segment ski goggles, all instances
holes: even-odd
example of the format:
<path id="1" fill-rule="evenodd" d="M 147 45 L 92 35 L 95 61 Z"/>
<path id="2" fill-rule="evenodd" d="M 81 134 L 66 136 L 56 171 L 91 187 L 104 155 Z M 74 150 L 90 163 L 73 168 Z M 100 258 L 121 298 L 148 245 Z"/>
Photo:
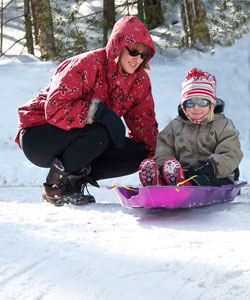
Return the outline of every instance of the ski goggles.
<path id="1" fill-rule="evenodd" d="M 150 53 L 141 53 L 139 52 L 135 49 L 129 49 L 128 47 L 124 47 L 128 50 L 130 56 L 135 57 L 139 55 L 140 55 L 141 59 L 145 60 L 146 59 L 150 57 Z"/>
<path id="2" fill-rule="evenodd" d="M 210 103 L 210 101 L 206 99 L 201 99 L 197 101 L 191 100 L 186 100 L 183 105 L 188 108 L 192 108 L 195 107 L 196 103 L 199 107 L 205 107 L 209 105 Z"/>

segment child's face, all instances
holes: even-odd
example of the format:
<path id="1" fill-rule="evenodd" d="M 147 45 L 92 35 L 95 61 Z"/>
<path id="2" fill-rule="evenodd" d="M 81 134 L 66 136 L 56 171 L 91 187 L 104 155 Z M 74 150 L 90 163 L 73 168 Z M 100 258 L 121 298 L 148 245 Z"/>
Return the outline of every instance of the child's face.
<path id="1" fill-rule="evenodd" d="M 188 107 L 185 106 L 185 102 L 184 104 L 186 113 L 191 119 L 195 120 L 199 120 L 203 118 L 209 113 L 210 109 L 210 101 L 207 106 L 203 107 L 201 107 L 197 104 L 193 107 L 192 108 Z M 200 98 L 194 98 L 192 99 L 195 103 L 196 102 L 202 99 Z"/>

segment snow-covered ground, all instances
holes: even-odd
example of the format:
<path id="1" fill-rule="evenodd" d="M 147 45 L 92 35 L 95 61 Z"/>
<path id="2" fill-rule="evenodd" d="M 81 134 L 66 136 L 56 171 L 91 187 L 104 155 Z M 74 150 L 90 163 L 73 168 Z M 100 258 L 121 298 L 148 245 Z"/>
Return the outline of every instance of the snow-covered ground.
<path id="1" fill-rule="evenodd" d="M 153 300 L 215 300 L 248 300 L 250 295 L 250 268 L 249 253 L 250 225 L 249 221 L 250 209 L 250 195 L 241 195 L 232 203 L 196 209 L 168 211 L 163 209 L 153 210 L 132 210 L 121 207 L 111 192 L 103 189 L 94 195 L 99 196 L 97 204 L 81 207 L 70 206 L 59 208 L 39 202 L 40 187 L 1 189 L 0 216 L 0 299 L 7 300 L 73 300 L 130 300 L 134 299 Z"/>
<path id="2" fill-rule="evenodd" d="M 0 134 L 0 299 L 7 300 L 79 300 L 130 300 L 134 299 L 153 300 L 215 300 L 250 300 L 250 191 L 248 187 L 242 188 L 242 193 L 231 203 L 193 209 L 172 210 L 160 209 L 151 210 L 139 209 L 130 209 L 122 207 L 114 192 L 105 188 L 115 181 L 125 185 L 139 185 L 138 173 L 125 177 L 100 181 L 101 189 L 90 187 L 90 191 L 95 197 L 98 203 L 82 207 L 68 206 L 58 208 L 40 201 L 41 187 L 48 171 L 32 165 L 14 142 L 17 122 L 17 108 L 38 93 L 40 89 L 45 86 L 56 67 L 55 62 L 42 62 L 30 55 L 14 56 L 0 57 L 0 85 L 1 89 Z M 167 54 L 163 56 L 157 54 L 152 61 L 150 74 L 160 131 L 176 114 L 181 92 L 181 84 L 190 68 L 197 67 L 214 74 L 217 79 L 217 96 L 226 101 L 225 114 L 233 120 L 240 133 L 244 158 L 240 166 L 240 179 L 250 182 L 250 159 L 249 141 L 250 117 L 249 65 L 250 33 L 230 48 L 217 48 L 215 55 L 203 54 L 190 50 L 175 58 Z"/>

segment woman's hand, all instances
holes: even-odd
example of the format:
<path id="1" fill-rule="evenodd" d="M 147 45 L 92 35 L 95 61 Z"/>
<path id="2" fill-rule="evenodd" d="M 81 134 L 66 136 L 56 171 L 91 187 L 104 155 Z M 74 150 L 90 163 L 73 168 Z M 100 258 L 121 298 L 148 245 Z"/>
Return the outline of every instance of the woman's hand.
<path id="1" fill-rule="evenodd" d="M 99 101 L 98 106 L 93 118 L 93 121 L 102 124 L 107 130 L 109 134 L 114 145 L 118 148 L 123 148 L 123 147 L 125 143 L 125 131 L 126 133 L 125 127 L 121 119 L 115 112 L 110 109 L 104 104 L 100 102 Z"/>

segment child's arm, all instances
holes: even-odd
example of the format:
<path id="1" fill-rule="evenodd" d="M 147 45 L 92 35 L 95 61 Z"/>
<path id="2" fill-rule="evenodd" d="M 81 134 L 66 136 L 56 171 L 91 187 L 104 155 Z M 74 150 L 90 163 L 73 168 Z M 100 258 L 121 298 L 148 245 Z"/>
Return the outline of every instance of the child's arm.
<path id="1" fill-rule="evenodd" d="M 157 139 L 156 150 L 155 155 L 153 158 L 156 162 L 159 168 L 163 165 L 164 161 L 169 158 L 176 158 L 175 148 L 174 143 L 174 135 L 173 128 L 171 124 L 173 122 L 170 122 L 164 129 L 164 130 L 159 133 L 158 132 Z"/>
<path id="2" fill-rule="evenodd" d="M 216 178 L 222 178 L 227 177 L 232 174 L 237 167 L 238 167 L 243 156 L 243 154 L 241 150 L 241 146 L 239 138 L 239 134 L 235 127 L 234 128 L 233 122 L 228 118 L 225 126 L 218 137 L 218 144 L 216 148 L 214 153 L 210 155 L 209 160 L 212 164 L 214 168 Z"/>

